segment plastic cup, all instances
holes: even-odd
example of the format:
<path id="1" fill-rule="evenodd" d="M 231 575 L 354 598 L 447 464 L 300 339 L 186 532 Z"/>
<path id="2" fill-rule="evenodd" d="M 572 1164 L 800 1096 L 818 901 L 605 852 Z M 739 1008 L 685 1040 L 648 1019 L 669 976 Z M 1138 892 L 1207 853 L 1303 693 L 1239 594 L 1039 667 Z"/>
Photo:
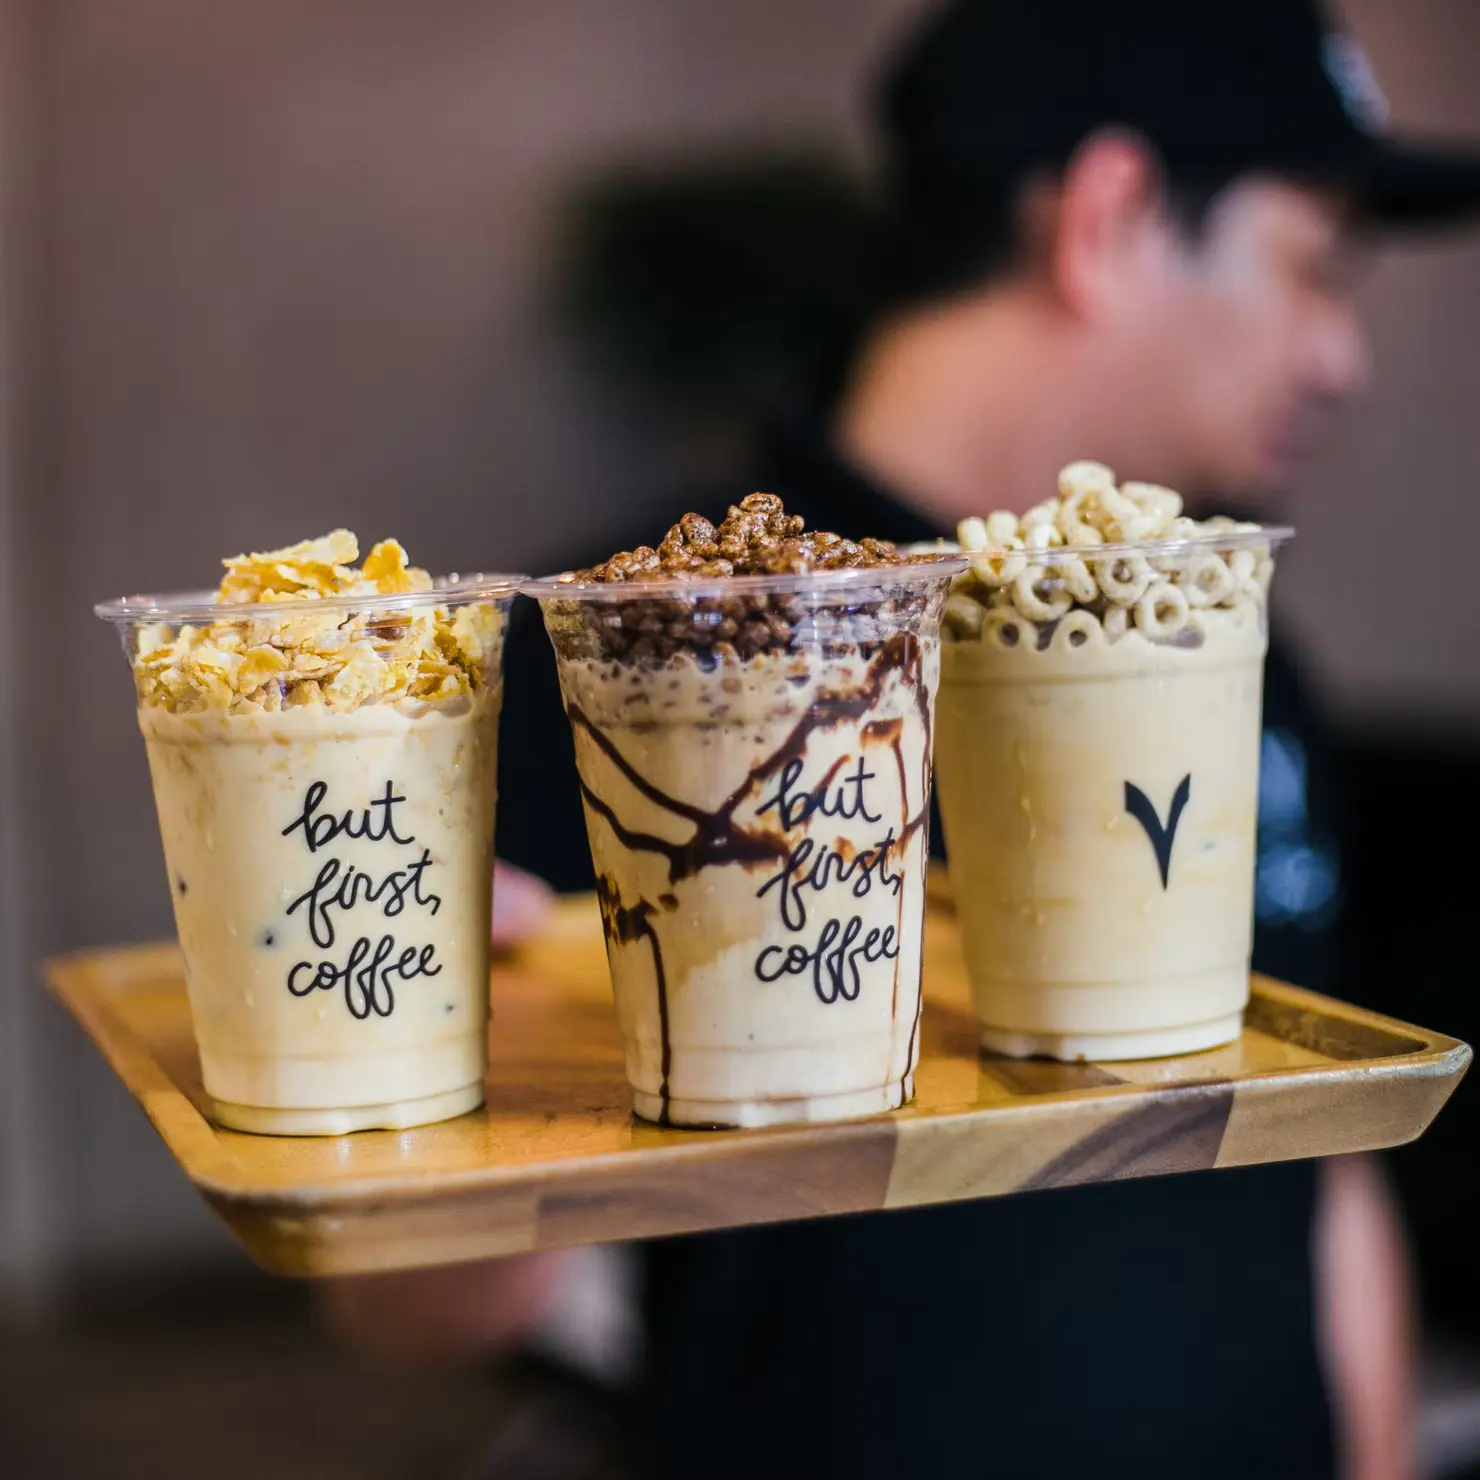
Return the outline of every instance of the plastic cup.
<path id="1" fill-rule="evenodd" d="M 242 1131 L 327 1136 L 367 1128 L 403 1128 L 449 1118 L 481 1104 L 486 1063 L 492 860 L 502 641 L 517 577 L 479 576 L 444 580 L 431 592 L 216 606 L 207 592 L 125 598 L 95 609 L 117 627 L 132 665 L 204 1083 L 215 1121 Z M 386 688 L 376 662 L 402 662 L 408 636 L 434 630 L 449 646 L 446 678 Z M 288 666 L 245 700 L 238 694 L 247 661 L 272 670 L 274 637 Z M 170 646 L 185 630 L 208 641 L 186 673 L 169 663 Z M 356 667 L 336 668 L 336 642 L 353 637 Z M 305 620 L 319 631 L 302 643 Z"/>
<path id="2" fill-rule="evenodd" d="M 1249 989 L 1266 605 L 1274 548 L 1291 531 L 1232 527 L 1188 540 L 978 556 L 953 589 L 945 621 L 938 749 L 940 798 L 954 892 L 983 1047 L 1007 1055 L 1099 1060 L 1160 1057 L 1211 1048 L 1239 1037 Z"/>
<path id="3" fill-rule="evenodd" d="M 833 1120 L 891 1110 L 911 1098 L 918 1047 L 921 951 L 931 774 L 932 713 L 939 672 L 939 622 L 950 577 L 964 562 L 944 561 L 794 575 L 604 584 L 544 581 L 523 588 L 540 599 L 557 656 L 596 872 L 616 1009 L 635 1111 L 648 1120 L 706 1128 Z"/>

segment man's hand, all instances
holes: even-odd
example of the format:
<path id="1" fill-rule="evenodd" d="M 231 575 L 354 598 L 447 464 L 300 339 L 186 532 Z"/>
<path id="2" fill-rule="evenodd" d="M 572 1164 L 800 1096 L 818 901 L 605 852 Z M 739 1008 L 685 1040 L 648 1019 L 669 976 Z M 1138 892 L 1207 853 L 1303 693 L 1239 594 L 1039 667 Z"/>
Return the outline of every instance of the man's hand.
<path id="1" fill-rule="evenodd" d="M 497 859 L 494 870 L 492 921 L 492 943 L 497 950 L 511 950 L 539 930 L 551 913 L 555 896 L 550 886 L 533 874 Z"/>
<path id="2" fill-rule="evenodd" d="M 337 1336 L 368 1354 L 388 1362 L 433 1365 L 477 1362 L 508 1348 L 535 1326 L 564 1278 L 570 1254 L 560 1250 L 439 1268 L 321 1281 L 316 1292 L 320 1317 Z M 492 942 L 496 949 L 510 950 L 539 930 L 552 911 L 555 895 L 544 880 L 497 859 L 494 868 Z"/>
<path id="3" fill-rule="evenodd" d="M 320 1318 L 333 1334 L 370 1357 L 391 1365 L 448 1367 L 485 1361 L 507 1350 L 537 1326 L 564 1279 L 574 1257 L 569 1250 L 522 1254 L 503 1259 L 420 1270 L 322 1280 L 315 1287 Z"/>

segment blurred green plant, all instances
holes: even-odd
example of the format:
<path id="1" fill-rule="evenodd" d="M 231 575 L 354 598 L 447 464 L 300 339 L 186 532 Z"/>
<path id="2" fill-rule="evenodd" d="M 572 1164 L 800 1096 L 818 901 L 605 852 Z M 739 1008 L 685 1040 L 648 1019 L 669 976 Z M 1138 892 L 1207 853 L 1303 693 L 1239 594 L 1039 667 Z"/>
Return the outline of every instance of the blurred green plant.
<path id="1" fill-rule="evenodd" d="M 707 420 L 752 422 L 780 397 L 826 372 L 869 309 L 878 270 L 877 218 L 860 179 L 836 158 L 814 151 L 749 150 L 608 168 L 573 189 L 564 218 L 555 300 L 560 316 L 603 372 L 681 415 Z"/>

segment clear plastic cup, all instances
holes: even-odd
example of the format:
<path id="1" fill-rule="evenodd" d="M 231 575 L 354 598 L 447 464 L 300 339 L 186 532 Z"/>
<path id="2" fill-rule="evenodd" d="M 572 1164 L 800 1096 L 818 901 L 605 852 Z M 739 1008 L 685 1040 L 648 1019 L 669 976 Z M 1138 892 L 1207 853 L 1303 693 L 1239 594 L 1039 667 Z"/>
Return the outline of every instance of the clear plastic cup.
<path id="1" fill-rule="evenodd" d="M 482 1103 L 485 1071 L 493 836 L 502 643 L 517 576 L 448 577 L 431 592 L 217 605 L 208 593 L 130 597 L 95 608 L 117 628 L 133 670 L 205 1088 L 219 1124 L 253 1132 L 307 1135 L 414 1126 L 458 1115 Z"/>
<path id="2" fill-rule="evenodd" d="M 796 575 L 609 584 L 544 581 L 523 588 L 540 599 L 557 656 L 598 883 L 616 1009 L 636 1113 L 650 1120 L 690 1126 L 745 1126 L 840 1119 L 891 1110 L 911 1098 L 918 1047 L 921 947 L 930 796 L 932 715 L 939 670 L 939 622 L 950 578 L 965 562 L 948 560 Z"/>
<path id="3" fill-rule="evenodd" d="M 983 1046 L 1009 1055 L 1110 1060 L 1164 1056 L 1211 1048 L 1238 1037 L 1248 996 L 1267 594 L 1276 546 L 1292 532 L 1229 524 L 1185 540 L 977 555 L 953 588 L 945 619 L 937 740 L 940 799 L 953 887 Z"/>

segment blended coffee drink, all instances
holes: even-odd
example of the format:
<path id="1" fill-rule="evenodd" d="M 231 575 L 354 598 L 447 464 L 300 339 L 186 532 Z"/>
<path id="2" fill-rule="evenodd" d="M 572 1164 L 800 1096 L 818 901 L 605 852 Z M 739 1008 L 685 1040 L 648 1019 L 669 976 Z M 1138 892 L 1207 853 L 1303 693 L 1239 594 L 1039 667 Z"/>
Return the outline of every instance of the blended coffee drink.
<path id="1" fill-rule="evenodd" d="M 1059 495 L 1021 517 L 1005 512 L 963 522 L 958 537 L 972 564 L 956 581 L 945 615 L 938 755 L 941 802 L 952 880 L 983 1046 L 1009 1055 L 1108 1060 L 1163 1056 L 1211 1048 L 1239 1036 L 1249 985 L 1266 604 L 1274 545 L 1290 533 L 1224 519 L 1185 519 L 1180 496 L 1162 487 L 1117 481 L 1102 465 L 1079 462 L 1061 474 Z"/>
<path id="2" fill-rule="evenodd" d="M 691 1126 L 743 1126 L 838 1119 L 891 1110 L 911 1098 L 918 1043 L 922 927 L 931 777 L 932 712 L 939 671 L 939 618 L 958 559 L 905 559 L 886 543 L 810 532 L 771 495 L 751 494 L 718 527 L 691 513 L 655 549 L 640 547 L 593 569 L 524 588 L 540 597 L 557 656 L 595 865 L 617 1012 L 636 1112 L 648 1119 Z"/>
<path id="3" fill-rule="evenodd" d="M 132 663 L 204 1081 L 216 1121 L 236 1129 L 283 1134 L 328 1134 L 425 1124 L 472 1109 L 483 1100 L 501 646 L 514 580 L 482 577 L 437 586 L 393 540 L 378 543 L 358 569 L 355 537 L 338 532 L 282 550 L 233 558 L 215 596 L 126 599 L 97 609 L 119 627 Z"/>

